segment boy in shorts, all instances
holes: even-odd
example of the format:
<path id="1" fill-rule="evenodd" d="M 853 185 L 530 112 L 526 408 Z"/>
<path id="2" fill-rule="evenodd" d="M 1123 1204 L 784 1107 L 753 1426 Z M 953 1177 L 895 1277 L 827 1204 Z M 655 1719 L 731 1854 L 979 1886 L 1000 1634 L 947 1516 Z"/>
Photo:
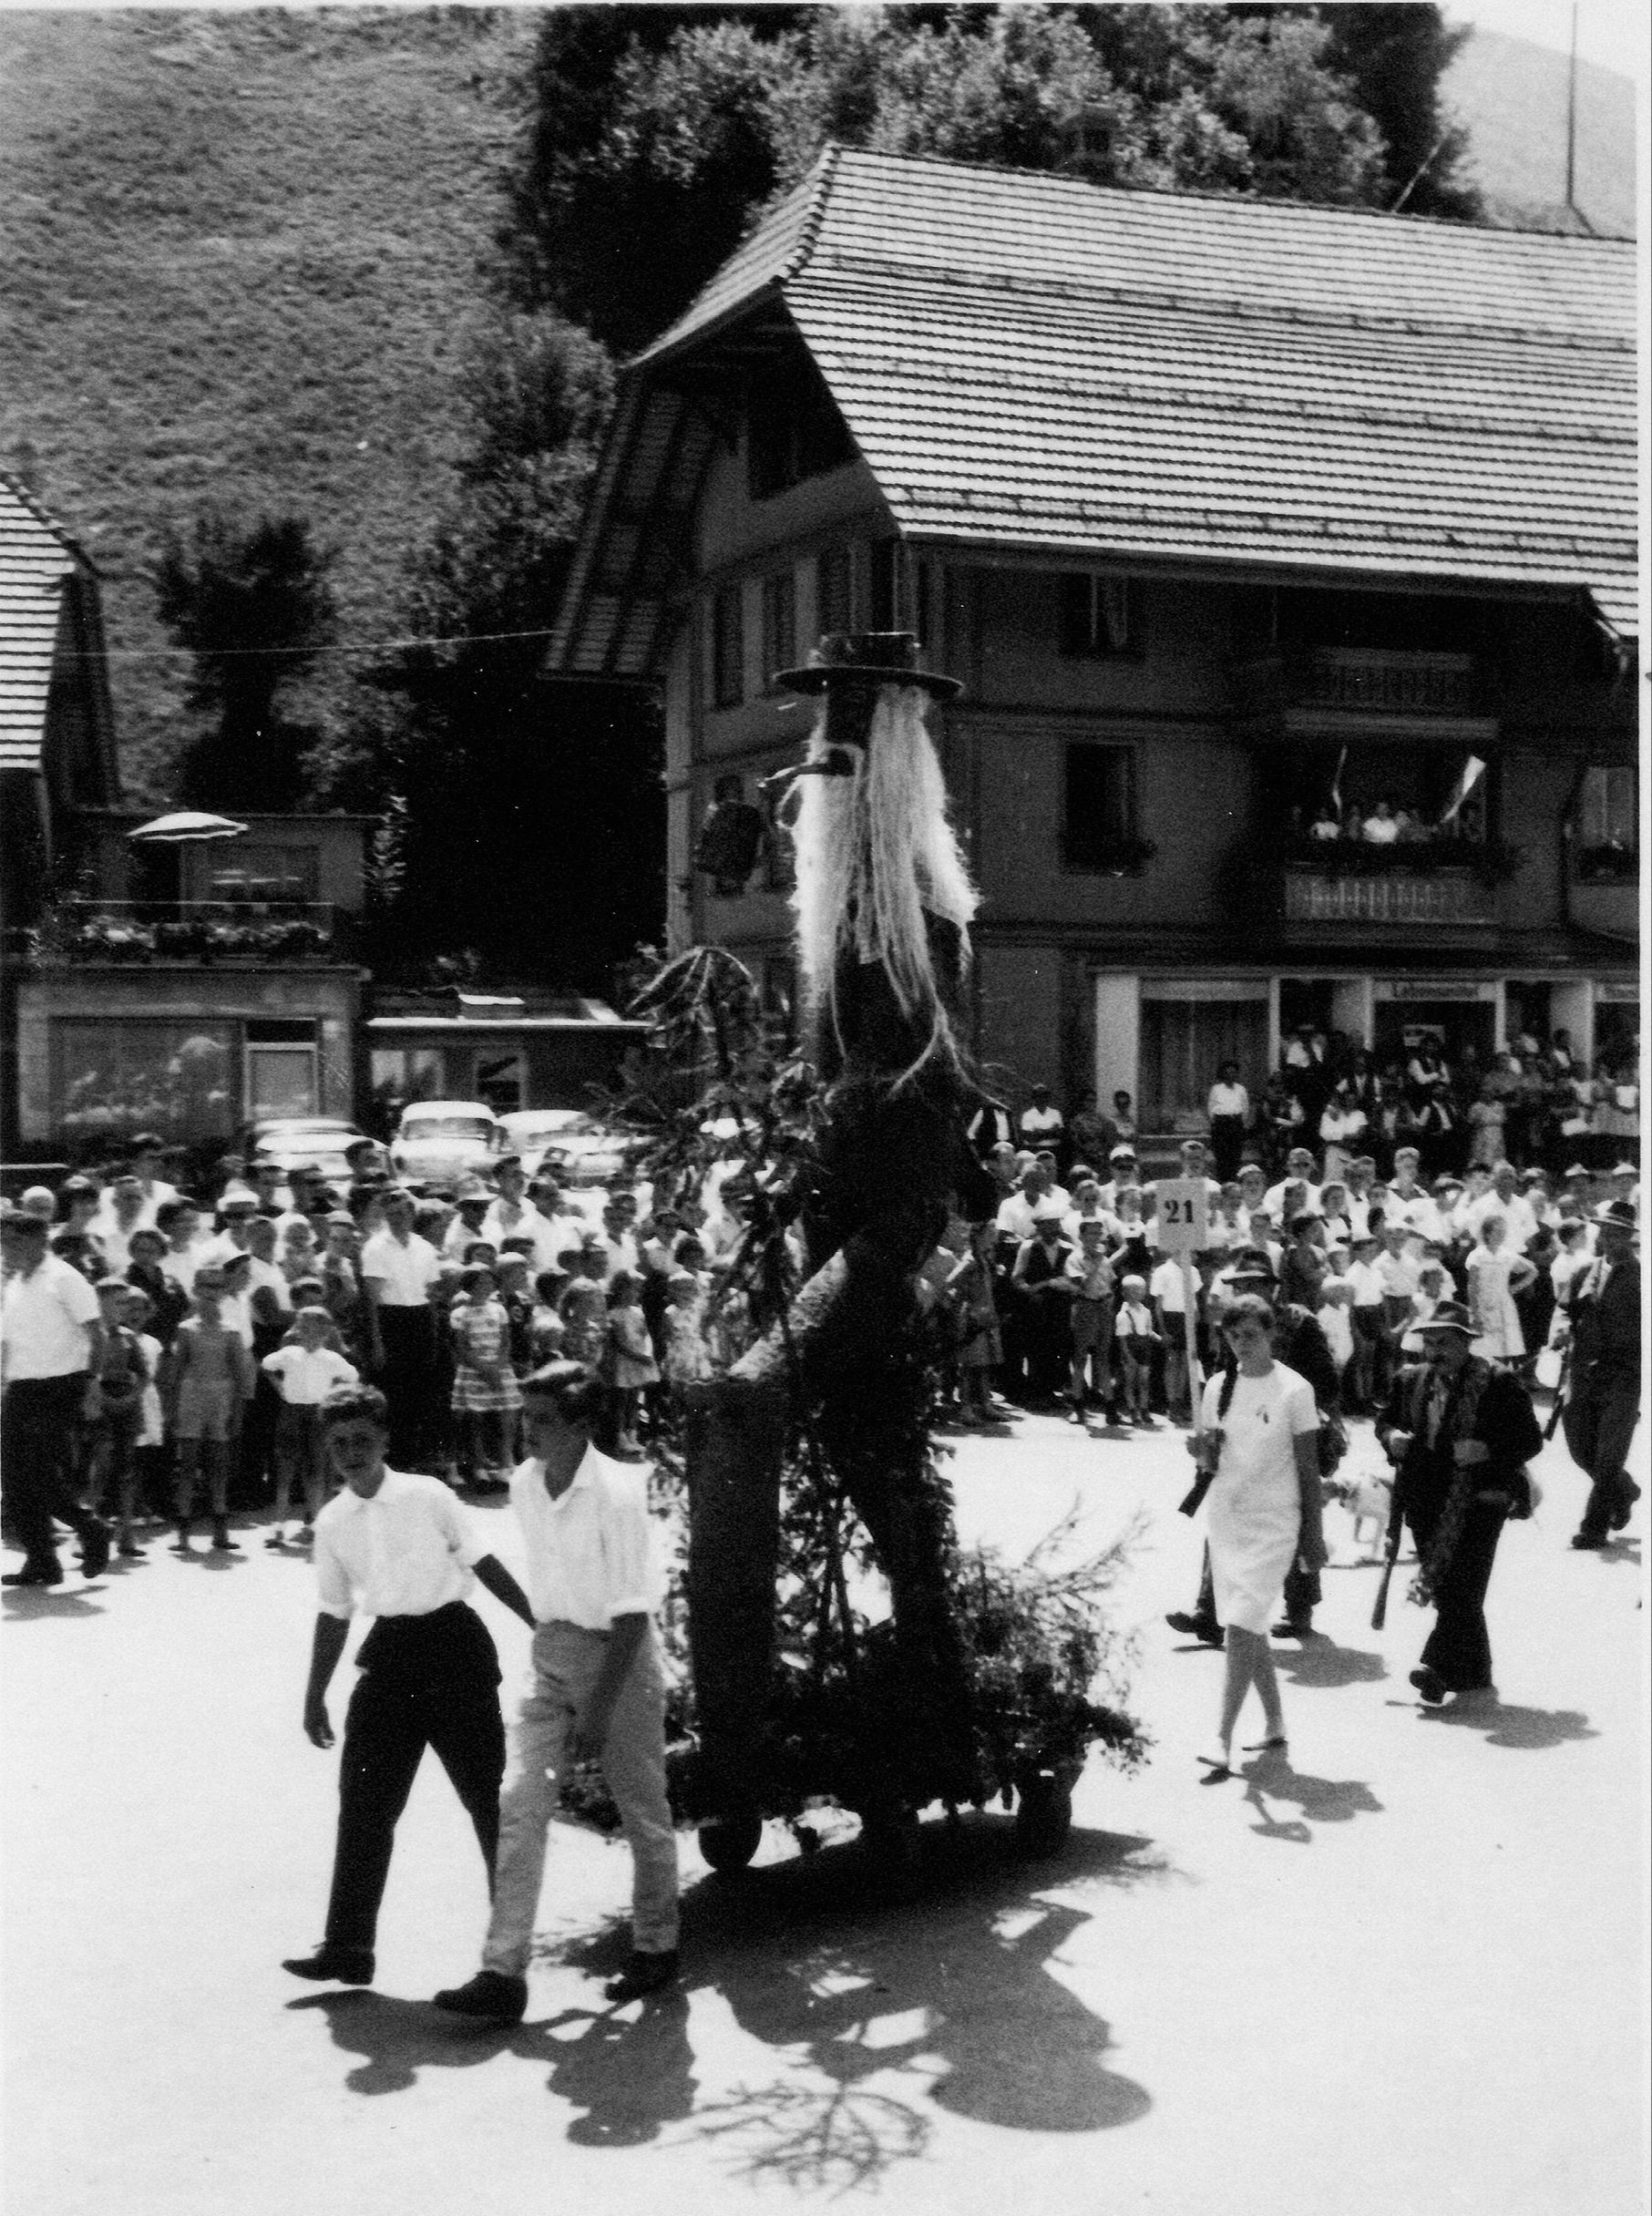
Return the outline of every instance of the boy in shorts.
<path id="1" fill-rule="evenodd" d="M 230 1535 L 227 1522 L 227 1492 L 231 1445 L 238 1436 L 242 1411 L 254 1390 L 255 1374 L 251 1355 L 239 1331 L 221 1318 L 226 1283 L 221 1268 L 206 1264 L 195 1272 L 192 1311 L 180 1326 L 169 1355 L 163 1399 L 169 1402 L 171 1432 L 177 1447 L 175 1553 L 192 1554 L 190 1535 L 197 1482 L 205 1468 L 213 1528 L 211 1552 L 240 1552 Z"/>

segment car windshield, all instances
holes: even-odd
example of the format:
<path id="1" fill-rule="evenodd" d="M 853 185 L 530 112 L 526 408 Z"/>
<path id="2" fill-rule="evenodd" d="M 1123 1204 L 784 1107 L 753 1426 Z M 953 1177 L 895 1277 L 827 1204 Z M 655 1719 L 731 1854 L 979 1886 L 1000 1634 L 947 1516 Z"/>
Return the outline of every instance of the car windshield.
<path id="1" fill-rule="evenodd" d="M 491 1141 L 494 1126 L 483 1119 L 459 1115 L 429 1115 L 408 1121 L 403 1134 L 407 1141 L 423 1141 L 428 1139 L 472 1138 L 484 1142 Z"/>

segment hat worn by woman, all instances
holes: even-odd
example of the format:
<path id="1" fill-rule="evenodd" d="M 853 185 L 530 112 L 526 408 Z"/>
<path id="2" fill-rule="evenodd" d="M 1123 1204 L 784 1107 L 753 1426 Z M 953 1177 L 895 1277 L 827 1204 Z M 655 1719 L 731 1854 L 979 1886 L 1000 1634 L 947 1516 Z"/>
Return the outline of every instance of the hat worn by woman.
<path id="1" fill-rule="evenodd" d="M 918 642 L 914 633 L 904 631 L 832 633 L 824 635 L 807 664 L 775 672 L 774 682 L 788 691 L 808 695 L 822 693 L 838 684 L 916 686 L 939 700 L 954 699 L 963 689 L 960 680 L 920 670 L 918 662 Z"/>

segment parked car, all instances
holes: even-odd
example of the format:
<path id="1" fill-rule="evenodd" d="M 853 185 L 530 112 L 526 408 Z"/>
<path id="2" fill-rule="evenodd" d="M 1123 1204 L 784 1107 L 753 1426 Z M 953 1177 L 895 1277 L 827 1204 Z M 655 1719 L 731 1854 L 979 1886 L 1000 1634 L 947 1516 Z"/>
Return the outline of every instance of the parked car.
<path id="1" fill-rule="evenodd" d="M 389 1147 L 392 1167 L 397 1176 L 411 1184 L 455 1185 L 466 1176 L 488 1175 L 501 1148 L 500 1121 L 487 1104 L 472 1101 L 424 1101 L 405 1106 Z"/>
<path id="2" fill-rule="evenodd" d="M 515 1112 L 502 1117 L 505 1147 L 520 1154 L 525 1172 L 531 1177 L 543 1166 L 565 1185 L 579 1186 L 607 1185 L 626 1175 L 635 1151 L 634 1143 L 585 1111 L 575 1109 L 547 1109 Z"/>
<path id="3" fill-rule="evenodd" d="M 344 1150 L 364 1135 L 356 1125 L 344 1119 L 333 1117 L 263 1119 L 246 1126 L 236 1146 L 251 1168 L 257 1161 L 275 1162 L 285 1175 L 299 1167 L 318 1169 L 330 1185 L 346 1185 L 351 1175 Z"/>

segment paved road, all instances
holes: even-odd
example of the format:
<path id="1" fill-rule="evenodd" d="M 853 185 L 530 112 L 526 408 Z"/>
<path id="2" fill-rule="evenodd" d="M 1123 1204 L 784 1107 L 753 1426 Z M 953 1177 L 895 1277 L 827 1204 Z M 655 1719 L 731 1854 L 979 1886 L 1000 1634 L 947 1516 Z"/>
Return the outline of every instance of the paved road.
<path id="1" fill-rule="evenodd" d="M 318 1937 L 330 1856 L 334 1761 L 306 1744 L 296 1722 L 312 1611 L 308 1568 L 258 1547 L 221 1569 L 151 1556 L 94 1585 L 5 1596 L 7 2181 L 19 2216 L 118 2208 L 128 2216 L 480 2206 L 499 2216 L 563 2205 L 590 2216 L 799 2207 L 877 2194 L 901 2211 L 1000 2216 L 1005 2208 L 1426 2216 L 1619 2215 L 1644 2207 L 1646 1649 L 1637 1541 L 1594 1557 L 1567 1550 L 1584 1487 L 1559 1452 L 1544 1454 L 1540 1516 L 1505 1536 L 1490 1609 L 1502 1704 L 1467 1715 L 1420 1709 L 1406 1684 L 1427 1620 L 1400 1599 L 1380 1637 L 1367 1629 L 1376 1572 L 1353 1565 L 1347 1518 L 1333 1509 L 1324 1640 L 1283 1649 L 1290 1765 L 1213 1789 L 1197 1782 L 1216 1714 L 1220 1658 L 1176 1641 L 1161 1615 L 1193 1596 L 1200 1538 L 1174 1511 L 1188 1470 L 1178 1433 L 1097 1444 L 1039 1418 L 1003 1439 L 965 1439 L 954 1461 L 962 1535 L 1023 1551 L 1078 1499 L 1076 1545 L 1096 1545 L 1144 1509 L 1148 1526 L 1117 1599 L 1142 1642 L 1133 1701 L 1158 1743 L 1138 1779 L 1092 1764 L 1060 1859 L 1017 1863 L 1001 1817 L 927 1828 L 927 1888 L 905 1908 L 870 1894 L 847 1845 L 802 1862 L 778 1833 L 751 1880 L 704 1883 L 691 1848 L 684 1995 L 615 2014 L 597 1982 L 621 1954 L 626 1857 L 586 1833 L 557 1835 L 526 2024 L 505 2036 L 456 2030 L 422 1998 L 473 1967 L 485 1909 L 476 1847 L 439 1772 L 427 1764 L 401 1829 L 373 1994 L 299 1988 L 276 1965 Z M 486 1600 L 514 1690 L 527 1636 Z M 515 1554 L 508 1517 L 493 1509 L 502 1555 Z"/>

